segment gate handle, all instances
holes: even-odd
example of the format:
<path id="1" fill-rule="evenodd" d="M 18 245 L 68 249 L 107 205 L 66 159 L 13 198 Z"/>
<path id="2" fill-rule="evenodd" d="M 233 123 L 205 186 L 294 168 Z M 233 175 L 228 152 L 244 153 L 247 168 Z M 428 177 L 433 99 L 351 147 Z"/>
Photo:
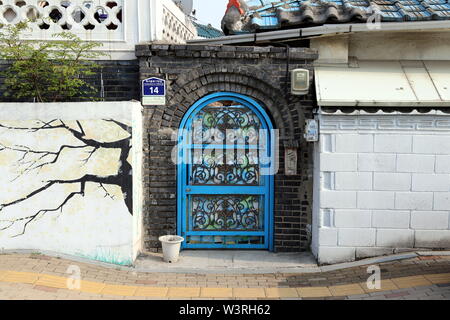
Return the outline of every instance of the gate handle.
<path id="1" fill-rule="evenodd" d="M 190 188 L 186 188 L 186 192 L 191 192 L 191 189 Z"/>

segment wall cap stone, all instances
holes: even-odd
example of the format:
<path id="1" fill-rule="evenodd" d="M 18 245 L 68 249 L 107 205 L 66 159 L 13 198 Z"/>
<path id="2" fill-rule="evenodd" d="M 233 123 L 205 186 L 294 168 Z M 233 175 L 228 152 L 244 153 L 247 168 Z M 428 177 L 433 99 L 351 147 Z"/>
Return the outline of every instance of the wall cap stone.
<path id="1" fill-rule="evenodd" d="M 251 54 L 251 58 L 257 59 L 266 57 L 276 59 L 287 59 L 288 57 L 287 53 L 288 49 L 276 47 L 244 46 L 212 45 L 200 45 L 196 44 L 190 45 L 174 45 L 155 43 L 149 43 L 136 45 L 136 56 L 139 58 L 155 56 L 187 56 L 199 58 L 205 58 L 216 57 L 215 54 L 222 53 L 218 58 L 234 58 L 241 59 L 243 54 Z M 307 48 L 289 48 L 289 60 L 316 60 L 318 57 L 318 50 Z M 199 55 L 199 52 L 208 53 L 210 55 Z M 226 56 L 222 54 L 227 52 Z M 181 55 L 179 51 L 183 51 Z"/>

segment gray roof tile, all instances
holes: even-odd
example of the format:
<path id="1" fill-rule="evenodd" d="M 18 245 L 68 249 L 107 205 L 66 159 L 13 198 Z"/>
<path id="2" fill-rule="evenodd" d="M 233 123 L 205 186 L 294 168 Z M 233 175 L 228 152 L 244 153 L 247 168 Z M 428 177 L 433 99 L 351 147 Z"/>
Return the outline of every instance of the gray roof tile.
<path id="1" fill-rule="evenodd" d="M 230 0 L 230 4 L 222 22 L 222 28 L 226 34 L 237 34 L 253 32 L 275 30 L 296 27 L 303 27 L 321 25 L 327 23 L 342 23 L 371 21 L 376 20 L 382 22 L 422 21 L 450 19 L 450 0 L 308 0 L 286 0 L 282 1 L 268 0 Z M 241 12 L 236 6 L 240 6 Z"/>

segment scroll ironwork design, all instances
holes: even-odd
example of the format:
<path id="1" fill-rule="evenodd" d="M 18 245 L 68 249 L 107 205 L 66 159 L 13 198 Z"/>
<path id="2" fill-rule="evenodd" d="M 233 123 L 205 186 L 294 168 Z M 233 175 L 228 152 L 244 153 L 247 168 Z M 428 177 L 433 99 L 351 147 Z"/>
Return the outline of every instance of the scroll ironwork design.
<path id="1" fill-rule="evenodd" d="M 215 196 L 200 195 L 192 197 L 192 218 L 194 231 L 258 231 L 263 230 L 262 215 L 262 209 L 260 206 L 260 197 L 252 195 L 231 195 Z"/>
<path id="2" fill-rule="evenodd" d="M 258 142 L 258 132 L 261 127 L 260 121 L 254 112 L 247 108 L 242 106 L 232 106 L 228 107 L 207 107 L 197 114 L 194 120 L 194 128 L 192 134 L 192 140 L 195 143 L 222 144 L 232 143 L 245 144 L 252 144 L 256 145 Z"/>
<path id="3" fill-rule="evenodd" d="M 260 185 L 260 177 L 258 159 L 258 150 L 245 150 L 241 149 L 233 150 L 201 150 L 197 149 L 192 151 L 194 160 L 192 165 L 191 182 L 194 185 L 256 185 Z"/>

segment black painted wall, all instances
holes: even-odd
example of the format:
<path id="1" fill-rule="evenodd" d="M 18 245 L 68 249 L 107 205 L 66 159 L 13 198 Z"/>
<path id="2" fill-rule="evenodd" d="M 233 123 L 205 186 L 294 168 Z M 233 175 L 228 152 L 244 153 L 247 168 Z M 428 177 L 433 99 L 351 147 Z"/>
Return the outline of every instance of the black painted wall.
<path id="1" fill-rule="evenodd" d="M 101 66 L 97 73 L 85 80 L 99 90 L 95 97 L 101 101 L 119 101 L 140 100 L 139 67 L 138 60 L 106 60 L 104 61 L 96 61 Z M 0 102 L 12 102 L 11 98 L 4 97 L 3 95 L 4 87 L 3 89 L 4 77 L 3 71 L 8 68 L 8 62 L 0 59 Z M 101 92 L 102 84 L 103 82 L 104 95 L 102 99 Z M 75 101 L 82 101 L 80 97 L 72 99 Z M 29 102 L 31 101 L 22 100 L 19 102 Z"/>

